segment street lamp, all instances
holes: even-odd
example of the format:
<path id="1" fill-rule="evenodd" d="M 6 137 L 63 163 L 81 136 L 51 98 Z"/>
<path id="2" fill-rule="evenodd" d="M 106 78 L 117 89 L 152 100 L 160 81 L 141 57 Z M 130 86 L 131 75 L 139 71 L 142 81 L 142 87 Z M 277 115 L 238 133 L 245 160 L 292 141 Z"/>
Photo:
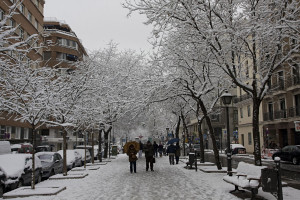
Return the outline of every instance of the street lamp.
<path id="1" fill-rule="evenodd" d="M 230 176 L 232 176 L 232 172 L 231 159 L 231 153 L 230 142 L 230 138 L 229 121 L 229 110 L 228 108 L 231 103 L 233 97 L 227 90 L 225 93 L 221 95 L 221 98 L 223 102 L 226 107 L 227 129 L 227 174 Z"/>
<path id="2" fill-rule="evenodd" d="M 98 148 L 98 158 L 99 162 L 102 162 L 102 149 L 101 145 L 102 141 L 102 137 L 101 134 L 103 130 L 104 132 L 105 126 L 103 123 L 100 123 L 99 128 L 99 134 L 98 143 L 99 141 Z"/>

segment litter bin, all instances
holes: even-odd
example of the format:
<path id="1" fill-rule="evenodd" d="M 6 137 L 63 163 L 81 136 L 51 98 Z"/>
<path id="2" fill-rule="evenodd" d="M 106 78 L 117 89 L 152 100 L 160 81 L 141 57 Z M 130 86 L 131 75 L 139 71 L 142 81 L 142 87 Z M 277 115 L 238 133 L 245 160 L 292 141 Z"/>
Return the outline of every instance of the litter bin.
<path id="1" fill-rule="evenodd" d="M 277 193 L 278 189 L 278 180 L 277 175 L 278 171 L 275 169 L 263 168 L 265 169 L 261 169 L 261 178 L 262 190 L 265 192 L 273 193 Z"/>
<path id="2" fill-rule="evenodd" d="M 117 156 L 118 152 L 117 151 L 117 147 L 118 149 L 117 145 L 112 145 L 112 156 Z"/>

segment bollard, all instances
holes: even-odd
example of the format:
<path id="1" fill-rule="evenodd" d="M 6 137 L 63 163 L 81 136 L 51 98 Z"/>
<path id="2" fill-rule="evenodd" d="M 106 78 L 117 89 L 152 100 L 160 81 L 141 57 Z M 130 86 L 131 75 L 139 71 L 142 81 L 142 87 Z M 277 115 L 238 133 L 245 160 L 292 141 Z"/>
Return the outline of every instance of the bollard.
<path id="1" fill-rule="evenodd" d="M 277 190 L 278 188 L 277 195 L 277 199 L 279 200 L 283 200 L 282 186 L 281 177 L 281 170 L 280 163 L 280 159 L 279 157 L 275 157 L 274 161 L 276 166 L 277 174 L 278 187 Z"/>
<path id="2" fill-rule="evenodd" d="M 197 173 L 197 153 L 195 153 L 195 170 Z"/>

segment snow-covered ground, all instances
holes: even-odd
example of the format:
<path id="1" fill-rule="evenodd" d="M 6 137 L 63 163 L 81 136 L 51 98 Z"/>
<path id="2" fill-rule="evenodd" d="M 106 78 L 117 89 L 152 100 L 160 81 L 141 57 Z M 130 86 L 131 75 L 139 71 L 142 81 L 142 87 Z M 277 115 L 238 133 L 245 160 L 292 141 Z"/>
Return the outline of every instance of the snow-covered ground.
<path id="1" fill-rule="evenodd" d="M 184 169 L 185 163 L 181 162 L 177 165 L 169 165 L 168 157 L 157 158 L 154 167 L 154 172 L 145 170 L 145 158 L 140 158 L 137 162 L 137 173 L 130 174 L 128 158 L 125 154 L 120 154 L 116 159 L 106 165 L 101 165 L 99 170 L 88 170 L 89 175 L 83 179 L 53 180 L 49 180 L 41 182 L 36 186 L 65 186 L 68 188 L 55 196 L 41 196 L 21 198 L 16 198 L 19 200 L 81 200 L 89 199 L 132 200 L 139 200 L 144 199 L 148 200 L 157 199 L 193 199 L 216 200 L 226 200 L 245 199 L 229 193 L 229 191 L 234 189 L 234 186 L 223 181 L 222 178 L 225 174 L 221 173 L 206 173 L 199 171 Z M 283 188 L 284 196 L 285 200 L 293 200 L 300 196 L 300 191 L 290 188 Z M 260 199 L 277 199 L 271 195 L 260 190 L 259 193 Z"/>

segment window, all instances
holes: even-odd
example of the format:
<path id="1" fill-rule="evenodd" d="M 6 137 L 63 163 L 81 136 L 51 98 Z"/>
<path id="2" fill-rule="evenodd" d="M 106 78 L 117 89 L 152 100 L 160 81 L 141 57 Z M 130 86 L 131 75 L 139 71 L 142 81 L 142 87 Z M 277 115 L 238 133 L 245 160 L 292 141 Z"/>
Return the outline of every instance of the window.
<path id="1" fill-rule="evenodd" d="M 11 126 L 6 126 L 6 139 L 10 139 L 11 138 L 12 128 Z"/>
<path id="2" fill-rule="evenodd" d="M 1 125 L 0 128 L 0 139 L 5 139 L 5 130 L 6 132 L 5 126 Z"/>
<path id="3" fill-rule="evenodd" d="M 240 118 L 243 118 L 243 110 L 244 109 L 240 108 Z"/>
<path id="4" fill-rule="evenodd" d="M 274 103 L 270 102 L 268 104 L 268 108 L 269 114 L 268 112 L 269 116 L 269 120 L 273 120 L 273 104 Z"/>
<path id="5" fill-rule="evenodd" d="M 284 89 L 284 75 L 283 71 L 279 71 L 278 74 L 278 85 L 279 89 Z"/>
<path id="6" fill-rule="evenodd" d="M 300 74 L 299 65 L 298 64 L 294 64 L 292 69 L 293 75 L 293 80 L 294 84 L 296 84 L 300 83 Z"/>
<path id="7" fill-rule="evenodd" d="M 252 116 L 251 115 L 251 106 L 249 105 L 248 104 L 247 109 L 248 117 Z"/>
<path id="8" fill-rule="evenodd" d="M 12 19 L 9 20 L 9 24 L 11 27 L 15 27 L 15 23 L 16 24 L 14 20 Z"/>
<path id="9" fill-rule="evenodd" d="M 238 121 L 238 110 L 234 110 L 233 113 L 233 120 L 236 124 Z"/>
<path id="10" fill-rule="evenodd" d="M 0 7 L 0 20 L 3 20 L 4 18 L 4 12 Z"/>
<path id="11" fill-rule="evenodd" d="M 25 5 L 21 4 L 19 6 L 20 13 L 24 14 L 25 12 L 24 6 Z"/>
<path id="12" fill-rule="evenodd" d="M 285 99 L 280 99 L 280 118 L 286 118 L 286 106 Z"/>
<path id="13" fill-rule="evenodd" d="M 32 14 L 28 11 L 27 15 L 27 19 L 31 22 L 32 22 Z"/>
<path id="14" fill-rule="evenodd" d="M 43 52 L 44 56 L 43 54 L 44 60 L 48 60 L 51 59 L 51 52 Z"/>
<path id="15" fill-rule="evenodd" d="M 300 94 L 296 95 L 295 96 L 295 106 L 296 116 L 300 116 Z"/>
<path id="16" fill-rule="evenodd" d="M 24 29 L 20 27 L 19 30 L 19 35 L 21 39 L 24 39 Z"/>
<path id="17" fill-rule="evenodd" d="M 21 128 L 20 127 L 16 127 L 15 139 L 20 139 L 21 133 Z"/>
<path id="18" fill-rule="evenodd" d="M 248 145 L 252 145 L 252 135 L 250 131 L 248 134 Z"/>
<path id="19" fill-rule="evenodd" d="M 28 128 L 24 128 L 24 139 L 28 139 L 29 137 L 29 129 Z"/>
<path id="20" fill-rule="evenodd" d="M 247 79 L 249 76 L 249 70 L 248 59 L 245 63 L 245 72 Z"/>

